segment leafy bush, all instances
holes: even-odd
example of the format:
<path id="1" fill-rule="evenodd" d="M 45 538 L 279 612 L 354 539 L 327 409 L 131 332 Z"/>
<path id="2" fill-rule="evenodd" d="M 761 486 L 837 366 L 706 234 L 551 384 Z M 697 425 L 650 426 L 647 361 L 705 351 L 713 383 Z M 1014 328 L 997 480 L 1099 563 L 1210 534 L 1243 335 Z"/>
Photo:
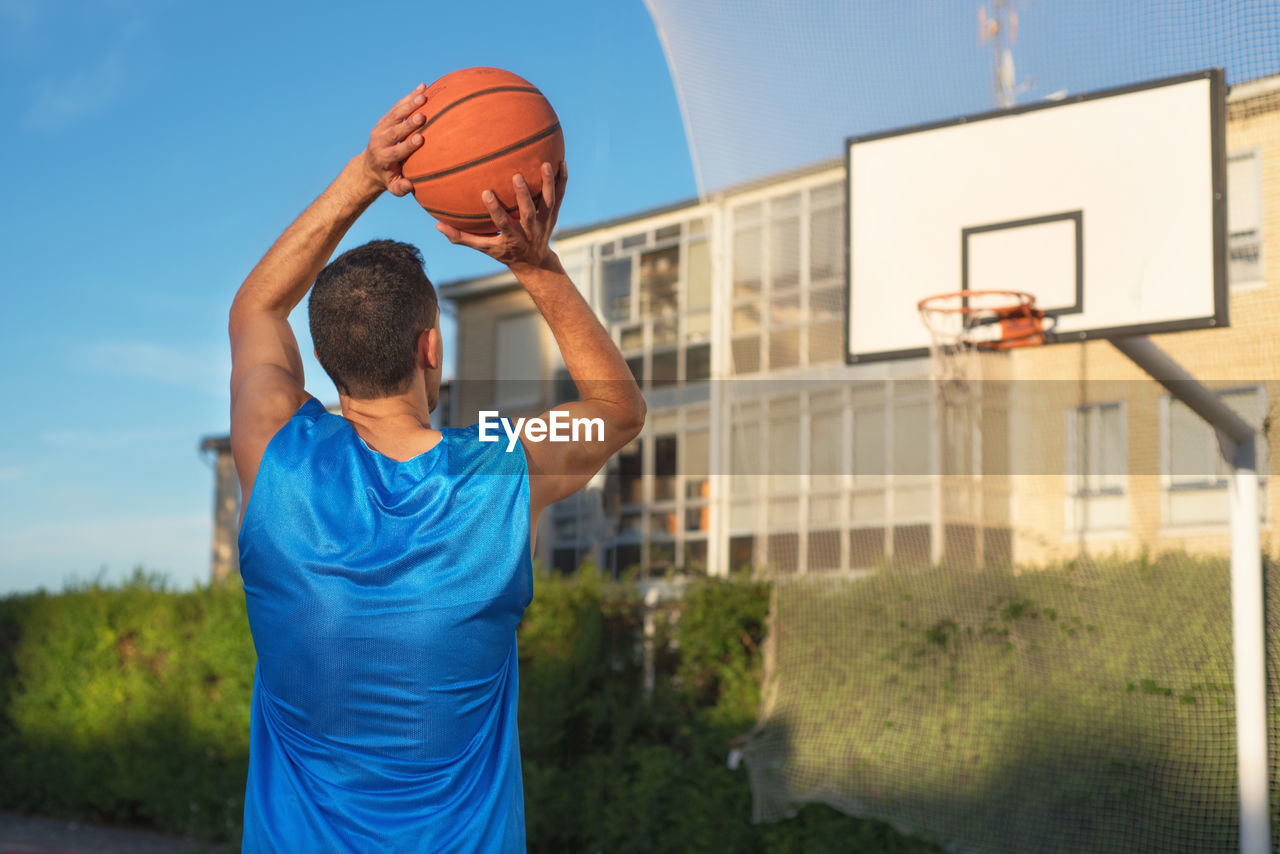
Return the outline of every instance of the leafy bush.
<path id="1" fill-rule="evenodd" d="M 0 804 L 12 809 L 154 827 L 209 839 L 229 838 L 240 826 L 247 761 L 247 726 L 254 659 L 241 593 L 234 588 L 210 587 L 183 594 L 167 592 L 161 581 L 139 573 L 116 590 L 91 584 L 54 596 L 42 593 L 0 600 L 0 702 Z"/>
<path id="2" fill-rule="evenodd" d="M 645 645 L 645 608 L 635 585 L 610 583 L 588 565 L 571 578 L 538 571 L 535 596 L 520 629 L 521 730 L 530 852 L 757 852 L 763 854 L 933 851 L 880 825 L 850 818 L 823 807 L 807 807 L 793 820 L 775 825 L 751 825 L 751 794 L 744 771 L 725 767 L 731 740 L 755 722 L 769 588 L 749 581 L 696 581 L 674 605 L 655 616 L 649 649 Z M 239 840 L 247 762 L 249 708 L 255 659 L 240 589 L 232 584 L 173 593 L 158 578 L 139 573 L 118 589 L 89 583 L 57 595 L 37 594 L 0 598 L 0 808 L 142 826 L 214 841 Z M 646 689 L 646 657 L 652 686 Z"/>

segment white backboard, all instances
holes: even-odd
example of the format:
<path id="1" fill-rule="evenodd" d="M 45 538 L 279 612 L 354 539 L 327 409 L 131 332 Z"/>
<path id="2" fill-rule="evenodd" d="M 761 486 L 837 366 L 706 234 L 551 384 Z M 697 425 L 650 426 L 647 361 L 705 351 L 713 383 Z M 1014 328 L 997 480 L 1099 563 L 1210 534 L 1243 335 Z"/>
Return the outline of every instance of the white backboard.
<path id="1" fill-rule="evenodd" d="M 1224 80 L 1220 68 L 1134 86 L 862 137 L 847 141 L 849 252 L 849 288 L 846 359 L 849 363 L 927 355 L 930 337 L 917 312 L 918 301 L 930 295 L 963 290 L 1018 290 L 1032 293 L 1052 319 L 1052 342 L 1226 326 Z"/>

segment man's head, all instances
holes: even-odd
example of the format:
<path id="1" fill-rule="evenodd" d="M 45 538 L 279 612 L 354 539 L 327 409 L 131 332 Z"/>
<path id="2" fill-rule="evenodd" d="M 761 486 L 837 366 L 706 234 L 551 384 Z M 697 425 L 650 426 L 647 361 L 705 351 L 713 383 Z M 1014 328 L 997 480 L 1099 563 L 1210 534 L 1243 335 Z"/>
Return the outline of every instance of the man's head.
<path id="1" fill-rule="evenodd" d="M 409 391 L 426 342 L 421 340 L 423 333 L 438 328 L 438 305 L 435 290 L 424 270 L 422 256 L 414 245 L 381 239 L 352 249 L 332 261 L 318 276 L 309 300 L 310 329 L 317 359 L 343 395 L 360 400 L 389 397 Z M 439 380 L 439 370 L 426 370 L 428 399 L 434 405 Z"/>

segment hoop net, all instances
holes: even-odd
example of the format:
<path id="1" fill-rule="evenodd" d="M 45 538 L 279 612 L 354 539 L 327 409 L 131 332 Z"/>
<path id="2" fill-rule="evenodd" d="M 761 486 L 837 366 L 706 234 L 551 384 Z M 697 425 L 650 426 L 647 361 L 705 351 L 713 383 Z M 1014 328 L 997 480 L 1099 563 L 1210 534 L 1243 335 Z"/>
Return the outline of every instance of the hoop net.
<path id="1" fill-rule="evenodd" d="M 945 405 L 952 406 L 968 401 L 976 382 L 981 381 L 981 363 L 978 357 L 981 351 L 1003 351 L 1019 347 L 1039 345 L 1045 343 L 1044 312 L 1035 307 L 1035 296 L 1024 292 L 1004 290 L 965 290 L 927 297 L 918 303 L 918 309 L 931 337 L 932 377 Z"/>

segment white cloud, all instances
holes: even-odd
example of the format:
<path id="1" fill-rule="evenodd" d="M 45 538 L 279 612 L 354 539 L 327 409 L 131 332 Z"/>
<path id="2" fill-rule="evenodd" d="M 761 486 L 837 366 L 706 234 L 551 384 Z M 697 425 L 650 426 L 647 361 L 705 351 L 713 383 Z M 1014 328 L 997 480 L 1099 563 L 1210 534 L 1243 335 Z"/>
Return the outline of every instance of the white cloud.
<path id="1" fill-rule="evenodd" d="M 222 348 L 180 349 L 141 340 L 109 340 L 92 343 L 81 350 L 79 361 L 82 368 L 93 372 L 110 374 L 192 389 L 216 396 L 227 396 L 231 365 L 229 354 Z"/>
<path id="2" fill-rule="evenodd" d="M 117 50 L 105 55 L 97 64 L 55 77 L 46 77 L 36 81 L 31 92 L 32 103 L 26 118 L 28 128 L 40 130 L 58 130 L 105 112 L 120 95 L 124 87 L 123 51 Z"/>

